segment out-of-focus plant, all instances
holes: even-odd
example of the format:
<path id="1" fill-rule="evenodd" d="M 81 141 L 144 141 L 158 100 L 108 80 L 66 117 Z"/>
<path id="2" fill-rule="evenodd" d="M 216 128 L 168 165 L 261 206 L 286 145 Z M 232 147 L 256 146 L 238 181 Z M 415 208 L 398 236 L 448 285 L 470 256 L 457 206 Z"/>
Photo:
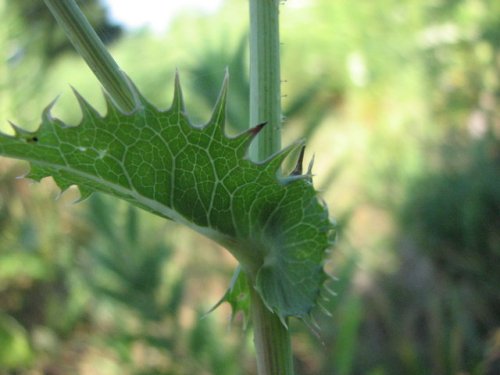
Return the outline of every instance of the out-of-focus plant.
<path id="1" fill-rule="evenodd" d="M 163 242 L 163 236 L 149 237 L 140 229 L 135 209 L 130 208 L 122 214 L 99 196 L 92 196 L 90 200 L 90 212 L 89 219 L 97 236 L 88 247 L 90 261 L 87 267 L 89 283 L 97 294 L 101 294 L 133 309 L 146 320 L 160 320 L 170 313 L 174 315 L 178 312 L 184 286 L 183 278 L 170 280 L 170 293 L 166 296 L 161 296 L 161 287 L 164 277 L 163 273 L 165 265 L 171 258 L 171 249 Z M 136 250 L 141 243 L 141 251 Z M 123 219 L 118 222 L 117 218 Z"/>
<path id="2" fill-rule="evenodd" d="M 95 302 L 101 305 L 107 301 L 112 302 L 114 316 L 119 316 L 108 329 L 108 333 L 102 340 L 106 346 L 114 348 L 120 359 L 135 373 L 164 373 L 189 374 L 193 373 L 234 374 L 243 373 L 232 357 L 244 354 L 245 339 L 234 345 L 222 345 L 222 338 L 211 317 L 199 315 L 195 318 L 193 327 L 185 328 L 181 322 L 181 303 L 183 302 L 186 278 L 176 269 L 171 248 L 164 242 L 164 231 L 142 225 L 136 208 L 112 205 L 105 197 L 94 195 L 89 200 L 89 218 L 94 234 L 91 241 L 86 245 L 81 264 Z M 134 357 L 134 351 L 140 346 L 145 354 L 141 361 Z M 155 350 L 162 354 L 162 360 L 155 360 Z M 141 251 L 136 251 L 140 243 Z M 125 324 L 131 320 L 134 324 Z"/>
<path id="3" fill-rule="evenodd" d="M 52 190 L 47 194 L 41 194 L 26 190 L 17 178 L 22 172 L 19 164 L 2 163 L 2 173 L 0 179 L 0 285 L 1 337 L 0 372 L 43 366 L 40 360 L 44 353 L 54 353 L 65 335 L 75 329 L 79 321 L 85 314 L 84 297 L 77 287 L 79 272 L 72 261 L 77 253 L 74 238 L 64 234 L 74 230 L 74 222 L 59 210 L 53 199 L 56 192 Z"/>
<path id="4" fill-rule="evenodd" d="M 410 184 L 406 201 L 399 211 L 401 230 L 397 242 L 400 252 L 397 272 L 377 276 L 371 295 L 365 297 L 365 333 L 359 353 L 365 360 L 365 367 L 383 369 L 389 374 L 423 374 L 427 373 L 454 374 L 462 372 L 477 374 L 488 373 L 484 366 L 491 340 L 499 324 L 500 295 L 496 286 L 500 282 L 497 265 L 500 260 L 498 228 L 500 224 L 500 163 L 499 142 L 492 133 L 479 140 L 465 140 L 464 136 L 458 143 L 448 143 L 441 148 L 440 166 L 425 172 Z"/>
<path id="5" fill-rule="evenodd" d="M 404 213 L 403 221 L 409 234 L 415 237 L 418 243 L 432 262 L 449 280 L 457 285 L 467 285 L 474 290 L 470 307 L 480 313 L 476 318 L 488 327 L 499 318 L 497 313 L 500 309 L 500 295 L 496 286 L 500 281 L 497 264 L 500 260 L 500 238 L 498 232 L 500 221 L 500 143 L 492 133 L 479 141 L 469 141 L 464 145 L 446 146 L 445 159 L 442 166 L 436 171 L 430 171 L 414 182 Z"/>

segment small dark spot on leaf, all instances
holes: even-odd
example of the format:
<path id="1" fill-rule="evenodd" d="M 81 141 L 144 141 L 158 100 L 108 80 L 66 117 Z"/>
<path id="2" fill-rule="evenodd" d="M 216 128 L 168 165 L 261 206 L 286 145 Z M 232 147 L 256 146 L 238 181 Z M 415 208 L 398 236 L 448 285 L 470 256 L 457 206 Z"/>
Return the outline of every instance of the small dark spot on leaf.
<path id="1" fill-rule="evenodd" d="M 38 137 L 36 136 L 34 136 L 27 139 L 28 144 L 29 143 L 37 143 L 38 141 Z"/>

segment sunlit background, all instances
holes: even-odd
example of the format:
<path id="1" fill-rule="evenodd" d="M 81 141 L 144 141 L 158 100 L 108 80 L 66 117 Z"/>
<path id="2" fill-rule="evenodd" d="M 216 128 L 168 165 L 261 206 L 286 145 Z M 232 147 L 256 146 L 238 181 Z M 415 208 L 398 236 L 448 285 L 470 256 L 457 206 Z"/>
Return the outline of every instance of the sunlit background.
<path id="1" fill-rule="evenodd" d="M 119 23 L 123 27 L 129 30 L 140 28 L 146 28 L 155 33 L 162 33 L 166 31 L 172 20 L 180 14 L 185 13 L 196 13 L 204 15 L 211 15 L 220 8 L 223 2 L 222 0 L 214 0 L 208 1 L 198 0 L 170 1 L 142 0 L 139 8 L 136 1 L 110 0 L 103 0 L 102 4 L 108 11 L 107 15 L 110 22 Z"/>
<path id="2" fill-rule="evenodd" d="M 307 140 L 306 159 L 315 155 L 314 182 L 339 225 L 339 240 L 326 267 L 339 280 L 331 286 L 338 295 L 325 304 L 331 316 L 318 311 L 319 338 L 299 321 L 292 322 L 294 355 L 298 375 L 500 375 L 500 4 L 499 0 L 288 0 L 281 5 L 283 128 L 284 145 L 304 136 Z M 236 263 L 224 249 L 184 228 L 99 194 L 74 205 L 79 192 L 74 188 L 61 195 L 50 178 L 36 185 L 17 177 L 27 172 L 27 164 L 0 158 L 0 374 L 88 374 L 237 375 L 255 374 L 251 330 L 244 331 L 241 316 L 231 323 L 227 305 L 205 316 L 225 291 Z M 197 125 L 208 120 L 227 66 L 230 73 L 228 131 L 234 134 L 248 127 L 248 14 L 246 1 L 86 1 L 78 2 L 118 62 L 148 99 L 161 108 L 167 108 L 172 97 L 174 72 L 179 71 L 189 114 Z M 54 113 L 69 123 L 78 124 L 80 114 L 70 86 L 77 88 L 99 111 L 105 111 L 101 88 L 41 2 L 0 0 L 0 129 L 9 132 L 8 120 L 28 129 L 37 128 L 42 110 L 59 94 Z"/>

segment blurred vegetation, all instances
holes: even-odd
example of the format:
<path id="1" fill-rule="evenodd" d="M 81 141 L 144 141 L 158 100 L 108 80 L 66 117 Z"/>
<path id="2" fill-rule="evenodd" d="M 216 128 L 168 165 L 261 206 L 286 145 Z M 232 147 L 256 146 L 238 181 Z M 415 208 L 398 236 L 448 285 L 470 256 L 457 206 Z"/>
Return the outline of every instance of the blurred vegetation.
<path id="1" fill-rule="evenodd" d="M 446 374 L 495 375 L 500 373 L 500 90 L 500 2 L 493 0 L 381 0 L 359 3 L 343 0 L 287 1 L 282 8 L 284 143 L 306 135 L 308 139 L 307 157 L 316 154 L 315 182 L 339 223 L 340 237 L 328 267 L 339 280 L 329 287 L 338 295 L 326 303 L 332 318 L 318 311 L 319 338 L 299 322 L 293 322 L 297 374 L 352 375 Z M 222 296 L 236 264 L 226 252 L 187 230 L 99 195 L 73 206 L 77 194 L 73 189 L 60 197 L 51 180 L 33 185 L 16 177 L 26 172 L 25 164 L 0 160 L 0 374 L 254 374 L 249 332 L 243 330 L 239 318 L 230 327 L 227 305 L 205 317 L 204 313 Z M 179 69 L 189 112 L 197 124 L 207 121 L 227 66 L 230 72 L 229 131 L 234 134 L 248 126 L 247 35 L 246 2 L 227 2 L 215 15 L 182 14 L 160 36 L 145 29 L 125 33 L 106 19 L 106 9 L 96 1 L 80 2 L 121 65 L 153 103 L 167 108 L 175 68 Z M 0 129 L 8 131 L 7 120 L 33 129 L 43 109 L 58 94 L 62 94 L 54 111 L 64 119 L 77 124 L 80 115 L 67 85 L 72 84 L 102 112 L 104 108 L 100 87 L 82 61 L 73 52 L 44 8 L 27 1 L 0 1 Z"/>

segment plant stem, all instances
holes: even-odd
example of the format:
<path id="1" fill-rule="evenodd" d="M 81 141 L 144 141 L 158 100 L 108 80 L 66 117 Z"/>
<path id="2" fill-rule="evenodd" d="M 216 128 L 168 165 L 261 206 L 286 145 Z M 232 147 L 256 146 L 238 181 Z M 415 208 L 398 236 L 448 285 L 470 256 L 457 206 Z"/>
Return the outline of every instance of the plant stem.
<path id="1" fill-rule="evenodd" d="M 279 25 L 279 0 L 250 0 L 250 127 L 263 122 L 268 123 L 256 138 L 249 153 L 254 160 L 263 160 L 281 149 L 281 123 L 280 62 Z M 249 277 L 251 302 L 251 314 L 254 332 L 254 341 L 257 358 L 258 375 L 294 375 L 290 333 L 278 316 L 269 310 L 265 305 Z"/>
<path id="2" fill-rule="evenodd" d="M 251 155 L 254 160 L 263 160 L 281 149 L 281 96 L 280 87 L 281 83 L 280 72 L 279 12 L 279 0 L 250 0 L 250 123 L 250 127 L 267 121 L 267 124 L 252 145 Z"/>
<path id="3" fill-rule="evenodd" d="M 114 102 L 125 112 L 132 112 L 139 104 L 135 91 L 130 85 L 128 80 L 112 57 L 111 56 L 74 0 L 44 0 L 46 5 L 65 32 L 67 36 L 77 51 L 83 58 L 94 73 Z"/>
<path id="4" fill-rule="evenodd" d="M 252 323 L 254 331 L 254 341 L 257 359 L 257 369 L 259 375 L 293 375 L 293 360 L 290 335 L 288 330 L 279 319 L 277 315 L 273 314 L 264 304 L 260 296 L 254 288 L 250 284 L 251 310 Z"/>

